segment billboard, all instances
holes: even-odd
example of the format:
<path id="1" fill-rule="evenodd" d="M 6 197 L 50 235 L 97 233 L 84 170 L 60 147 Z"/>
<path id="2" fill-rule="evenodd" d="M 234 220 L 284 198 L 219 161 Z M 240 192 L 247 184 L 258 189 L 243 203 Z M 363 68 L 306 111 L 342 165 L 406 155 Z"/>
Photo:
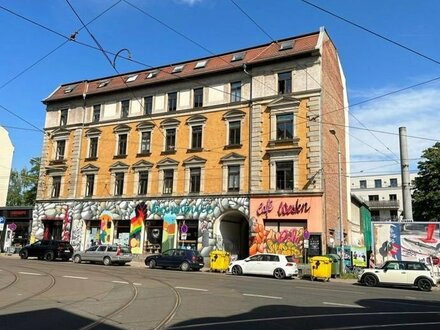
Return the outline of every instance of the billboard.
<path id="1" fill-rule="evenodd" d="M 440 257 L 440 223 L 436 222 L 408 222 L 404 223 L 396 222 L 372 222 L 373 244 L 373 250 L 377 266 L 388 260 L 397 260 L 422 261 L 429 263 L 431 257 Z"/>

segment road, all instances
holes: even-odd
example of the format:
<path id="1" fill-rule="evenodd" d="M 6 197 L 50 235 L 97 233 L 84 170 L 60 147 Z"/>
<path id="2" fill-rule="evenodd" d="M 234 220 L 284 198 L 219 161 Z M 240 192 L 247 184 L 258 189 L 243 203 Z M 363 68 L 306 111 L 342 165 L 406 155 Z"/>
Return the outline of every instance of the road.
<path id="1" fill-rule="evenodd" d="M 107 266 L 56 261 L 50 262 L 29 259 L 25 260 L 7 256 L 0 256 L 0 329 L 7 329 L 187 329 L 370 329 L 379 328 L 396 329 L 409 328 L 438 329 L 440 325 L 440 290 L 436 287 L 432 292 L 424 293 L 415 289 L 393 288 L 367 288 L 346 280 L 332 280 L 328 282 L 313 282 L 299 279 L 287 280 L 276 280 L 271 278 L 235 276 L 225 274 L 204 272 L 184 272 L 172 270 L 148 269 L 140 263 L 124 266 Z"/>

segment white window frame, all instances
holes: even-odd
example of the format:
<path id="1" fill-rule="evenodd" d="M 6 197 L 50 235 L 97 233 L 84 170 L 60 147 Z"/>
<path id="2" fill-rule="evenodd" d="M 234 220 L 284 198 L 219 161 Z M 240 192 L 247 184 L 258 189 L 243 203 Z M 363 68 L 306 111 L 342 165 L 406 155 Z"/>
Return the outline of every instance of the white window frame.
<path id="1" fill-rule="evenodd" d="M 291 152 L 278 152 L 275 154 L 270 155 L 269 165 L 270 175 L 270 192 L 275 192 L 286 191 L 290 192 L 298 190 L 298 181 L 296 173 L 298 173 L 298 155 L 295 155 Z M 277 168 L 276 166 L 277 162 L 287 162 L 292 160 L 293 164 L 293 190 L 277 190 L 276 183 L 276 172 Z"/>

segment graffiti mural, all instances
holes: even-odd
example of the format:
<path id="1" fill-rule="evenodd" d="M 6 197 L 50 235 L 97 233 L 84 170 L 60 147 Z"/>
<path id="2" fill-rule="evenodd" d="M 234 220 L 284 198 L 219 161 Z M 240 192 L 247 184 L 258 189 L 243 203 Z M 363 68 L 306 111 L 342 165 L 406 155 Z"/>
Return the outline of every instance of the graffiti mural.
<path id="1" fill-rule="evenodd" d="M 112 241 L 113 223 L 111 215 L 107 213 L 103 213 L 100 217 L 101 222 L 100 226 L 99 243 L 100 244 L 110 244 Z"/>
<path id="2" fill-rule="evenodd" d="M 141 235 L 145 218 L 147 214 L 147 206 L 142 202 L 135 207 L 135 216 L 131 218 L 130 223 L 130 235 L 129 242 L 132 254 L 142 254 L 141 239 Z"/>
<path id="3" fill-rule="evenodd" d="M 173 248 L 176 234 L 176 215 L 171 213 L 167 213 L 169 214 L 165 214 L 163 224 L 162 246 L 162 250 L 164 251 Z"/>

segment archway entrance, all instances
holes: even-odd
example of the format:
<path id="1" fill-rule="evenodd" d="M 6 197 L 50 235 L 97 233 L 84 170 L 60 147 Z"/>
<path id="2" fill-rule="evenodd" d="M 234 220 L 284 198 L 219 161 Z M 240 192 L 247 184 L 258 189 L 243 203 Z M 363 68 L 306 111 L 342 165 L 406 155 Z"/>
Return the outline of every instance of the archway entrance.
<path id="1" fill-rule="evenodd" d="M 236 211 L 225 214 L 221 219 L 220 226 L 220 233 L 222 237 L 224 249 L 231 254 L 231 257 L 235 257 L 240 259 L 245 258 L 249 255 L 249 225 L 248 221 L 244 215 Z"/>

